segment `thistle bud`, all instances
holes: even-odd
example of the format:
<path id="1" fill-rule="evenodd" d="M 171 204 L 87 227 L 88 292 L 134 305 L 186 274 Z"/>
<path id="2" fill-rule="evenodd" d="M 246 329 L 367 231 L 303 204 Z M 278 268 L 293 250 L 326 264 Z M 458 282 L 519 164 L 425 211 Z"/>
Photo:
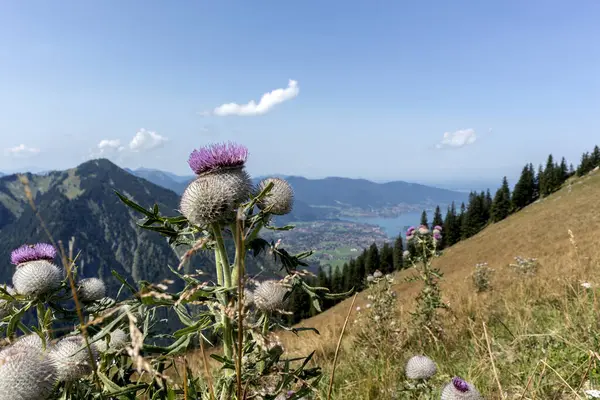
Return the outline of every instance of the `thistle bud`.
<path id="1" fill-rule="evenodd" d="M 255 306 L 260 310 L 270 312 L 283 309 L 284 305 L 284 298 L 289 290 L 279 282 L 274 280 L 268 280 L 260 283 L 255 289 L 253 298 Z"/>
<path id="2" fill-rule="evenodd" d="M 408 360 L 405 369 L 405 374 L 408 379 L 422 379 L 420 380 L 428 379 L 435 375 L 437 371 L 437 367 L 434 361 L 429 358 L 425 356 L 414 356 Z"/>
<path id="3" fill-rule="evenodd" d="M 13 285 L 18 294 L 29 296 L 37 296 L 46 294 L 60 287 L 63 277 L 63 273 L 57 266 L 46 260 L 41 260 L 24 262 L 18 266 L 13 276 Z"/>
<path id="4" fill-rule="evenodd" d="M 262 210 L 266 210 L 275 215 L 284 215 L 289 213 L 292 211 L 294 198 L 294 193 L 292 187 L 286 180 L 279 178 L 268 178 L 261 181 L 257 186 L 256 195 L 260 194 L 270 183 L 274 184 L 268 194 L 257 203 L 257 206 Z"/>
<path id="5" fill-rule="evenodd" d="M 94 344 L 99 352 L 105 352 L 109 350 L 119 351 L 125 348 L 128 343 L 128 335 L 121 329 L 116 329 L 108 335 L 109 339 L 109 343 L 106 342 L 106 336 L 98 341 L 94 342 Z"/>
<path id="6" fill-rule="evenodd" d="M 90 302 L 98 301 L 104 298 L 106 294 L 106 288 L 105 284 L 101 279 L 97 278 L 88 278 L 80 280 L 78 284 L 77 291 L 78 299 L 85 303 Z"/>
<path id="7" fill-rule="evenodd" d="M 84 339 L 81 335 L 75 336 L 65 337 L 52 348 L 49 355 L 57 371 L 59 380 L 68 382 L 79 379 L 92 373 L 92 362 L 90 358 L 88 349 L 86 348 Z M 93 356 L 96 360 L 98 356 L 97 348 L 94 344 L 90 344 Z"/>
<path id="8" fill-rule="evenodd" d="M 13 399 L 44 400 L 50 396 L 57 378 L 57 373 L 55 368 L 48 356 L 48 354 L 37 348 L 25 346 L 21 347 L 16 347 L 13 345 L 0 352 L 0 399 L 3 400 Z"/>

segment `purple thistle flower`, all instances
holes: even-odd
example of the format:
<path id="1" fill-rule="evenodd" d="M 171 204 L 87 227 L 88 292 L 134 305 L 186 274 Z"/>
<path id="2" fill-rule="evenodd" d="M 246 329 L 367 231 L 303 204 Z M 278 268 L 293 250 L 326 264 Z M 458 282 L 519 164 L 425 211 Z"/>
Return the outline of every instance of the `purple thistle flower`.
<path id="1" fill-rule="evenodd" d="M 57 253 L 55 248 L 51 245 L 47 243 L 38 243 L 34 245 L 24 245 L 16 249 L 11 252 L 11 264 L 18 265 L 26 262 L 40 260 L 46 260 L 51 261 L 55 258 Z"/>
<path id="2" fill-rule="evenodd" d="M 406 232 L 407 239 L 409 237 L 412 237 L 414 235 L 416 228 L 412 226 L 411 227 L 410 226 Z"/>
<path id="3" fill-rule="evenodd" d="M 441 226 L 437 225 L 432 229 L 436 230 L 441 231 L 443 230 Z"/>
<path id="4" fill-rule="evenodd" d="M 193 151 L 190 155 L 188 162 L 191 169 L 198 175 L 211 172 L 219 169 L 223 169 L 241 167 L 245 164 L 249 152 L 245 146 L 230 142 L 228 143 L 222 143 L 212 144 Z"/>
<path id="5" fill-rule="evenodd" d="M 442 235 L 438 232 L 434 232 L 433 234 L 433 238 L 438 241 L 442 239 Z"/>
<path id="6" fill-rule="evenodd" d="M 463 393 L 465 393 L 469 391 L 469 387 L 468 383 L 461 378 L 459 377 L 453 377 L 452 382 L 453 386 L 459 391 Z"/>

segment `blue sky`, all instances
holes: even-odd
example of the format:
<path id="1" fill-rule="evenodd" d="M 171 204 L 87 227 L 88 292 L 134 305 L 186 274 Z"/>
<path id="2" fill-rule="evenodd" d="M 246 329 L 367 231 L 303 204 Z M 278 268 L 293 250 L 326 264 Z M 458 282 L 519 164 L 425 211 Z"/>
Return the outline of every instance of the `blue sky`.
<path id="1" fill-rule="evenodd" d="M 327 2 L 235 1 L 15 1 L 2 2 L 0 9 L 0 171 L 35 166 L 41 168 L 69 168 L 93 157 L 106 156 L 124 166 L 158 168 L 181 174 L 190 174 L 186 162 L 191 149 L 216 141 L 234 140 L 250 147 L 248 167 L 252 174 L 282 173 L 312 177 L 341 176 L 385 180 L 400 179 L 427 183 L 499 178 L 518 173 L 525 162 L 542 163 L 550 152 L 576 163 L 581 153 L 600 141 L 600 1 L 575 2 L 539 0 L 491 2 L 483 1 L 331 1 Z M 260 106 L 217 108 L 226 103 L 245 104 L 253 100 Z M 281 90 L 261 103 L 261 96 L 276 89 Z"/>

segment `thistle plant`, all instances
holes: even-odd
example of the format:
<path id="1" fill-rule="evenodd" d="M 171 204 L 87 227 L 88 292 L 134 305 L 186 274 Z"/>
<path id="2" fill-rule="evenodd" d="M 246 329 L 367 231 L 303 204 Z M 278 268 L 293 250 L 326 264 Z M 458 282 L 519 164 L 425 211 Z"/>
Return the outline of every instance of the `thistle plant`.
<path id="1" fill-rule="evenodd" d="M 520 274 L 527 276 L 535 275 L 539 267 L 539 263 L 537 258 L 530 258 L 519 256 L 514 257 L 515 262 L 508 265 L 513 269 L 513 270 Z"/>
<path id="2" fill-rule="evenodd" d="M 417 355 L 410 358 L 407 362 L 405 368 L 405 373 L 406 379 L 400 391 L 403 395 L 403 398 L 418 399 L 429 399 L 433 390 L 433 386 L 429 381 L 437 374 L 437 366 L 433 360 L 426 356 L 422 355 Z"/>
<path id="3" fill-rule="evenodd" d="M 28 244 L 14 250 L 10 260 L 15 266 L 12 287 L 0 284 L 0 330 L 11 344 L 0 350 L 0 399 L 68 400 L 85 399 L 135 399 L 141 396 L 162 400 L 182 398 L 221 400 L 251 398 L 272 400 L 276 398 L 301 399 L 310 394 L 321 379 L 320 367 L 308 367 L 313 353 L 301 358 L 286 358 L 284 348 L 273 333 L 276 328 L 299 333 L 310 328 L 290 328 L 283 324 L 288 297 L 296 290 L 306 291 L 317 311 L 323 298 L 338 298 L 349 294 L 332 294 L 325 288 L 313 287 L 306 283 L 305 259 L 313 252 L 291 254 L 279 245 L 259 237 L 262 230 L 290 230 L 291 226 L 277 227 L 272 224 L 272 216 L 290 213 L 293 203 L 293 193 L 287 181 L 277 178 L 265 179 L 254 189 L 244 166 L 249 152 L 245 147 L 230 143 L 211 145 L 192 152 L 188 163 L 197 176 L 188 186 L 181 199 L 181 216 L 164 217 L 157 206 L 147 209 L 121 194 L 116 194 L 124 204 L 142 215 L 139 227 L 163 235 L 177 254 L 182 254 L 180 268 L 171 268 L 173 279 L 159 283 L 129 282 L 113 270 L 112 275 L 122 284 L 118 293 L 108 293 L 104 281 L 94 277 L 80 279 L 72 242 L 68 254 L 49 243 Z M 279 275 L 260 282 L 251 290 L 246 270 L 246 256 L 271 255 L 280 268 Z M 198 377 L 186 362 L 183 366 L 175 360 L 199 345 L 201 349 L 211 345 L 216 351 L 210 356 L 220 367 L 211 373 L 207 360 L 203 361 L 206 374 Z M 212 254 L 214 271 L 204 267 L 201 274 L 183 274 L 178 271 L 185 263 L 192 264 L 196 252 Z M 181 328 L 173 332 L 165 330 L 164 315 L 179 320 Z M 171 293 L 168 286 L 178 279 L 183 289 Z M 61 266 L 54 261 L 60 254 Z"/>
<path id="4" fill-rule="evenodd" d="M 396 312 L 397 295 L 392 289 L 394 281 L 391 275 L 383 275 L 380 271 L 376 271 L 367 277 L 368 286 L 367 291 L 367 304 L 364 310 L 359 311 L 358 326 L 355 342 L 356 347 L 364 357 L 381 359 L 386 358 L 396 359 L 400 354 L 401 331 L 397 321 Z"/>
<path id="5" fill-rule="evenodd" d="M 439 281 L 443 276 L 440 270 L 432 267 L 432 260 L 440 254 L 437 248 L 439 242 L 442 238 L 441 231 L 441 227 L 436 226 L 432 232 L 425 226 L 421 226 L 417 229 L 411 226 L 406 233 L 406 238 L 409 245 L 413 250 L 406 258 L 406 261 L 410 262 L 417 274 L 407 279 L 408 282 L 419 281 L 423 282 L 423 287 L 416 298 L 416 310 L 411 313 L 416 330 L 425 329 L 428 337 L 432 336 L 436 337 L 440 337 L 443 332 L 441 323 L 439 317 L 439 310 L 448 308 L 448 305 L 442 301 L 441 292 L 439 285 Z M 422 338 L 421 332 L 417 332 L 420 338 Z"/>
<path id="6" fill-rule="evenodd" d="M 488 263 L 483 263 L 479 263 L 475 265 L 475 269 L 471 276 L 473 284 L 477 292 L 482 292 L 490 290 L 491 286 L 491 279 L 495 269 L 490 268 Z"/>

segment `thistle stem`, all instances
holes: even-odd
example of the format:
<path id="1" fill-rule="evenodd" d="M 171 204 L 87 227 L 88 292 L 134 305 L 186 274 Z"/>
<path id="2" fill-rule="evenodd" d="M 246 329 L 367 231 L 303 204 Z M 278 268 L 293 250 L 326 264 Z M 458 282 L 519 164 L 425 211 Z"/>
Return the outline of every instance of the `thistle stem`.
<path id="1" fill-rule="evenodd" d="M 213 224 L 213 231 L 216 243 L 217 243 L 217 250 L 220 254 L 221 263 L 222 267 L 223 275 L 223 284 L 226 288 L 230 288 L 232 286 L 231 277 L 231 270 L 228 258 L 222 233 L 222 227 L 218 224 Z"/>
<path id="2" fill-rule="evenodd" d="M 222 227 L 218 224 L 212 224 L 213 231 L 216 243 L 215 253 L 217 257 L 217 274 L 221 269 L 222 273 L 221 284 L 226 288 L 231 288 L 231 271 L 225 246 L 222 234 Z M 231 321 L 225 309 L 221 313 L 223 325 L 223 334 L 224 354 L 227 359 L 231 359 L 233 356 L 233 333 Z M 228 307 L 228 299 L 226 293 L 221 300 L 224 307 Z"/>

